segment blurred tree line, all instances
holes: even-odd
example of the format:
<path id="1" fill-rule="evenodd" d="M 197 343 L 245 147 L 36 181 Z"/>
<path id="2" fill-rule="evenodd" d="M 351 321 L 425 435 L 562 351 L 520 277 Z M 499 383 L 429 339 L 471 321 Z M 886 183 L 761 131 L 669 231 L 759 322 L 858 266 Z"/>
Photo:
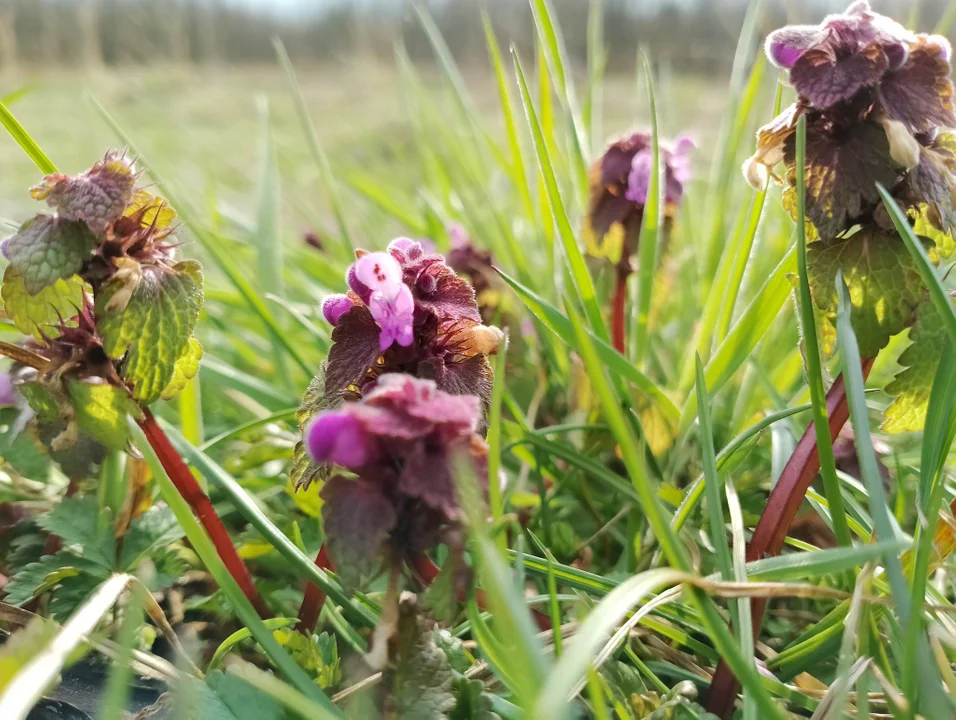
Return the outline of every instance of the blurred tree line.
<path id="1" fill-rule="evenodd" d="M 296 0 L 249 2 L 244 6 L 225 0 L 0 0 L 0 70 L 20 66 L 111 66 L 148 63 L 214 64 L 269 63 L 275 59 L 270 38 L 279 36 L 297 62 L 350 59 L 391 60 L 395 43 L 401 41 L 411 58 L 431 58 L 430 46 L 408 0 Z M 678 70 L 721 73 L 730 65 L 747 7 L 745 0 L 603 0 L 609 67 L 632 67 L 639 47 Z M 486 9 L 502 40 L 513 42 L 524 54 L 532 50 L 533 19 L 526 0 L 419 0 L 429 10 L 460 63 L 485 62 L 486 53 L 481 25 L 481 10 Z M 848 0 L 767 0 L 758 19 L 762 30 L 768 31 L 787 21 L 818 21 L 823 13 L 841 9 Z M 565 32 L 569 57 L 582 63 L 586 53 L 588 0 L 551 0 Z M 898 17 L 918 7 L 920 29 L 930 29 L 953 0 L 877 0 L 873 6 Z"/>

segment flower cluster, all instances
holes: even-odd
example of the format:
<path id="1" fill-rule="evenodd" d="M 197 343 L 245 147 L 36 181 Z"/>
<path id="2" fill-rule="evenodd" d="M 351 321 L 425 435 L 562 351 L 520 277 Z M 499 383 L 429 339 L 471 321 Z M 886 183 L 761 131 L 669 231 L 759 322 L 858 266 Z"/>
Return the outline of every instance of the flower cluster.
<path id="1" fill-rule="evenodd" d="M 486 400 L 490 391 L 491 376 L 487 356 L 496 353 L 501 337 L 501 331 L 482 324 L 473 287 L 450 268 L 441 255 L 426 252 L 421 243 L 405 238 L 392 241 L 386 252 L 356 251 L 357 260 L 348 270 L 347 279 L 351 293 L 328 297 L 323 306 L 323 314 L 334 328 L 324 381 L 324 393 L 358 397 L 375 384 L 377 377 L 384 373 L 399 372 L 434 380 L 439 388 L 453 394 L 471 394 Z"/>
<path id="2" fill-rule="evenodd" d="M 956 126 L 953 104 L 953 86 L 949 77 L 951 48 L 945 37 L 912 33 L 895 22 L 872 11 L 866 1 L 855 2 L 845 13 L 828 16 L 819 26 L 789 26 L 770 34 L 765 49 L 772 62 L 786 71 L 799 99 L 758 132 L 757 151 L 744 165 L 745 176 L 756 187 L 762 187 L 780 161 L 787 165 L 786 183 L 795 184 L 795 131 L 798 118 L 806 115 L 806 214 L 822 239 L 832 239 L 857 224 L 865 224 L 871 219 L 887 224 L 875 185 L 879 181 L 914 215 L 922 213 L 939 231 L 948 232 L 956 223 L 956 143 L 939 130 Z"/>
<path id="3" fill-rule="evenodd" d="M 589 172 L 591 190 L 589 211 L 585 223 L 585 239 L 591 253 L 600 256 L 606 256 L 614 262 L 628 263 L 636 248 L 650 184 L 653 161 L 652 138 L 648 132 L 638 132 L 613 142 L 601 158 L 592 165 Z M 659 147 L 664 176 L 665 218 L 673 219 L 686 186 L 691 177 L 691 153 L 695 143 L 682 135 L 672 142 L 661 142 Z"/>
<path id="4" fill-rule="evenodd" d="M 457 523 L 461 516 L 453 475 L 454 463 L 464 458 L 470 459 L 479 478 L 487 475 L 487 445 L 476 433 L 482 411 L 480 398 L 472 395 L 453 395 L 439 390 L 435 382 L 391 372 L 379 377 L 374 387 L 358 401 L 344 403 L 339 409 L 321 412 L 307 425 L 304 435 L 307 451 L 315 462 L 338 465 L 355 473 L 357 477 L 333 476 L 322 489 L 324 523 L 330 557 L 347 584 L 354 585 L 374 569 L 386 543 L 397 556 L 413 557 L 439 541 L 442 530 Z"/>

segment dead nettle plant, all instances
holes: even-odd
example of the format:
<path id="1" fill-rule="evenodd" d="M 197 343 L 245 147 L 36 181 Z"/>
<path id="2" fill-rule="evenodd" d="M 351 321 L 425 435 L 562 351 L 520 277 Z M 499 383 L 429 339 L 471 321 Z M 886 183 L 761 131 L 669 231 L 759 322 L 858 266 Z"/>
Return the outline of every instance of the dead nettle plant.
<path id="1" fill-rule="evenodd" d="M 657 202 L 649 202 L 649 193 L 653 190 L 652 175 L 655 164 L 653 138 L 650 132 L 636 132 L 612 142 L 598 160 L 594 162 L 589 170 L 590 195 L 588 212 L 584 221 L 583 235 L 589 254 L 609 261 L 614 266 L 614 287 L 611 312 L 611 336 L 614 347 L 623 354 L 626 347 L 628 280 L 636 269 L 638 246 L 646 210 L 657 208 Z M 664 210 L 663 215 L 665 239 L 669 234 L 687 183 L 691 180 L 691 153 L 695 146 L 690 138 L 682 136 L 671 142 L 661 142 L 658 148 L 663 187 Z"/>
<path id="2" fill-rule="evenodd" d="M 148 406 L 157 400 L 173 398 L 197 372 L 203 349 L 193 333 L 203 302 L 203 273 L 198 261 L 177 259 L 176 214 L 164 199 L 137 185 L 139 174 L 132 159 L 124 152 L 111 150 L 89 170 L 73 177 L 54 171 L 30 191 L 34 199 L 45 202 L 51 209 L 28 220 L 1 246 L 8 263 L 3 276 L 2 295 L 6 317 L 28 337 L 19 345 L 0 343 L 0 352 L 16 361 L 12 377 L 53 457 L 71 477 L 70 463 L 89 460 L 90 448 L 123 451 L 129 447 L 128 416 L 134 417 L 173 482 L 203 525 L 231 574 L 261 615 L 269 614 L 213 505 L 154 418 Z"/>
<path id="3" fill-rule="evenodd" d="M 956 136 L 945 130 L 956 126 L 950 70 L 950 45 L 944 37 L 911 32 L 892 20 L 871 11 L 867 2 L 858 2 L 816 26 L 787 26 L 768 37 L 765 51 L 773 64 L 785 71 L 798 100 L 757 132 L 757 150 L 742 168 L 748 182 L 761 189 L 771 178 L 784 186 L 783 202 L 805 236 L 805 272 L 816 333 L 806 352 L 831 354 L 835 348 L 839 277 L 847 285 L 852 329 L 858 342 L 864 378 L 890 338 L 908 330 L 910 345 L 898 359 L 903 368 L 884 390 L 894 399 L 885 410 L 884 430 L 892 433 L 922 429 L 933 379 L 948 338 L 941 315 L 930 299 L 916 262 L 898 233 L 877 186 L 882 186 L 905 213 L 933 261 L 938 264 L 956 249 Z M 772 491 L 748 547 L 748 561 L 779 554 L 791 523 L 821 465 L 819 443 L 828 433 L 809 427 Z M 721 663 L 714 677 L 709 700 L 709 711 L 728 718 L 736 698 L 737 684 L 726 664 Z M 826 423 L 831 444 L 848 418 L 847 394 L 841 376 L 826 393 Z M 765 601 L 752 601 L 755 633 L 759 629 Z M 805 126 L 805 148 L 798 145 L 798 126 Z"/>
<path id="4" fill-rule="evenodd" d="M 472 285 L 454 272 L 441 255 L 428 252 L 421 242 L 401 238 L 393 241 L 384 253 L 359 250 L 345 277 L 349 293 L 328 297 L 323 306 L 324 317 L 334 328 L 327 363 L 306 393 L 299 414 L 304 440 L 296 447 L 292 478 L 298 489 L 320 482 L 326 540 L 315 562 L 336 569 L 344 586 L 352 590 L 382 572 L 388 573 L 388 590 L 370 661 L 383 665 L 387 640 L 396 628 L 403 571 L 406 565 L 418 580 L 430 585 L 440 574 L 426 552 L 441 542 L 449 551 L 441 573 L 447 582 L 436 583 L 429 605 L 437 617 L 447 616 L 468 585 L 462 518 L 454 477 L 455 462 L 469 462 L 477 478 L 487 478 L 488 447 L 484 440 L 485 412 L 492 390 L 493 372 L 487 356 L 497 354 L 504 335 L 497 328 L 483 324 Z M 318 586 L 309 585 L 299 614 L 299 630 L 308 633 L 314 626 L 325 598 Z"/>

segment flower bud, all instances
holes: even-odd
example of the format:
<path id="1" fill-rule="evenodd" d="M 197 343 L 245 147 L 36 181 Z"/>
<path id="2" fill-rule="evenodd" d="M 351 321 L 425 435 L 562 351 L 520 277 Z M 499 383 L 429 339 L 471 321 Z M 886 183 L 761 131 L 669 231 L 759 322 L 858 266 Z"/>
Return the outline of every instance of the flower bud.
<path id="1" fill-rule="evenodd" d="M 348 296 L 340 294 L 337 294 L 327 297 L 323 304 L 322 309 L 323 314 L 327 322 L 334 327 L 337 326 L 342 315 L 353 307 L 353 302 Z"/>
<path id="2" fill-rule="evenodd" d="M 305 430 L 305 445 L 310 457 L 317 463 L 332 463 L 351 469 L 356 469 L 365 465 L 376 456 L 373 442 L 357 419 L 346 412 L 324 412 L 317 416 Z"/>
<path id="3" fill-rule="evenodd" d="M 920 160 L 920 145 L 913 136 L 901 122 L 884 116 L 880 120 L 886 134 L 889 145 L 890 155 L 892 159 L 906 170 L 910 170 L 918 165 Z"/>
<path id="4" fill-rule="evenodd" d="M 745 161 L 742 167 L 743 174 L 748 183 L 757 191 L 761 191 L 765 189 L 769 178 L 769 172 L 766 165 L 754 156 L 752 156 Z"/>

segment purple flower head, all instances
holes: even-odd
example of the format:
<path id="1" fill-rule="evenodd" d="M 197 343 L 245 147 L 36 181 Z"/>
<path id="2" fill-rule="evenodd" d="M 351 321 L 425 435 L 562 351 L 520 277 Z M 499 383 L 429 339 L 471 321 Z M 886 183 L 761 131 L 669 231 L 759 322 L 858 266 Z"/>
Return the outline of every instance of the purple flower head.
<path id="1" fill-rule="evenodd" d="M 324 519 L 331 557 L 337 568 L 366 568 L 373 564 L 384 542 L 390 538 L 398 551 L 411 554 L 438 541 L 440 529 L 458 521 L 460 514 L 453 472 L 458 457 L 472 460 L 477 478 L 487 476 L 487 445 L 475 434 L 481 412 L 481 401 L 475 396 L 446 394 L 434 382 L 400 374 L 381 375 L 375 388 L 358 401 L 345 403 L 340 410 L 321 413 L 306 430 L 307 446 L 314 459 L 338 464 L 357 472 L 358 478 L 332 477 L 322 489 Z"/>
<path id="2" fill-rule="evenodd" d="M 589 173 L 591 189 L 589 211 L 585 226 L 585 239 L 593 254 L 606 255 L 616 261 L 626 261 L 635 250 L 649 190 L 653 161 L 652 136 L 646 132 L 638 132 L 625 137 L 611 144 L 600 159 L 593 164 Z M 673 220 L 685 187 L 691 176 L 691 154 L 694 144 L 689 138 L 681 136 L 672 142 L 660 141 L 660 159 L 662 163 L 665 199 L 665 214 L 668 220 Z M 613 253 L 599 249 L 616 225 L 623 229 L 624 247 L 617 246 Z"/>
<path id="3" fill-rule="evenodd" d="M 744 175 L 756 188 L 763 188 L 769 178 L 795 186 L 795 130 L 800 116 L 806 117 L 806 215 L 821 238 L 831 239 L 880 214 L 881 200 L 875 185 L 880 183 L 914 214 L 924 214 L 928 222 L 945 233 L 956 224 L 956 202 L 951 189 L 956 186 L 956 145 L 940 130 L 956 126 L 949 61 L 952 50 L 944 37 L 910 32 L 892 20 L 871 11 L 867 2 L 856 2 L 843 14 L 829 16 L 818 26 L 789 26 L 771 33 L 765 49 L 772 62 L 787 70 L 798 101 L 758 131 L 756 152 L 743 166 Z M 784 178 L 775 174 L 774 167 L 782 161 L 788 167 Z M 786 201 L 792 212 L 796 206 L 792 195 Z"/>
<path id="4" fill-rule="evenodd" d="M 329 296 L 323 303 L 322 312 L 327 322 L 334 327 L 337 325 L 342 315 L 353 307 L 354 304 L 350 296 L 339 294 Z"/>
<path id="5" fill-rule="evenodd" d="M 380 329 L 379 349 L 384 352 L 395 343 L 407 348 L 413 341 L 414 301 L 409 288 L 405 285 L 402 266 L 391 253 L 385 252 L 363 254 L 350 269 L 348 277 L 353 289 L 366 303 L 373 318 Z M 414 243 L 420 253 L 420 245 Z"/>

